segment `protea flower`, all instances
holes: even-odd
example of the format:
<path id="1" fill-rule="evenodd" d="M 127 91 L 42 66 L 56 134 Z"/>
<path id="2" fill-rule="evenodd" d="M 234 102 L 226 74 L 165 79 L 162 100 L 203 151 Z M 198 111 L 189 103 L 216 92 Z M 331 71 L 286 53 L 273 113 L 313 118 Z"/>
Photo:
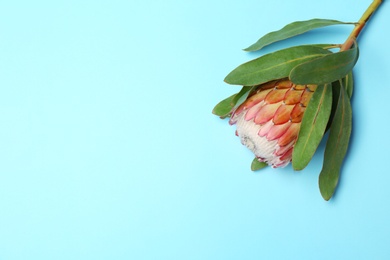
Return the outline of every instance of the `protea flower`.
<path id="1" fill-rule="evenodd" d="M 287 79 L 272 81 L 258 86 L 242 104 L 233 112 L 229 123 L 237 125 L 236 135 L 240 137 L 242 144 L 249 148 L 260 162 L 265 162 L 273 167 L 284 167 L 291 161 L 292 153 L 299 131 L 304 111 L 317 85 L 296 85 Z"/>
<path id="2" fill-rule="evenodd" d="M 350 102 L 353 86 L 353 68 L 357 61 L 359 52 L 356 40 L 365 25 L 374 12 L 381 4 L 383 0 L 374 0 L 357 23 L 348 23 L 326 19 L 314 19 L 290 23 L 281 29 L 267 34 L 244 50 L 257 51 L 268 45 L 306 32 L 313 29 L 339 24 L 354 24 L 354 28 L 349 36 L 343 44 L 317 44 L 296 46 L 269 53 L 238 66 L 226 76 L 225 82 L 229 84 L 243 86 L 239 92 L 219 102 L 213 109 L 213 113 L 223 118 L 230 117 L 229 123 L 237 127 L 236 134 L 240 139 L 242 144 L 249 148 L 255 156 L 251 166 L 252 170 L 262 169 L 267 164 L 275 168 L 283 167 L 292 162 L 293 170 L 302 170 L 307 166 L 324 136 L 325 132 L 329 130 L 329 134 L 324 153 L 324 163 L 319 176 L 319 186 L 321 194 L 325 200 L 330 200 L 337 186 L 341 167 L 348 148 L 352 125 L 352 110 Z M 333 49 L 340 49 L 334 53 Z"/>

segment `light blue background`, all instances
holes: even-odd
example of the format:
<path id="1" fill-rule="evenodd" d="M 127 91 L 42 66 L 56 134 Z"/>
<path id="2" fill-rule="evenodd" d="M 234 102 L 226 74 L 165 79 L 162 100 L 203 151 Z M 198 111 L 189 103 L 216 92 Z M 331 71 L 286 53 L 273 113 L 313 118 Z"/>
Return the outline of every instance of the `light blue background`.
<path id="1" fill-rule="evenodd" d="M 370 22 L 360 39 L 360 57 L 354 71 L 356 83 L 353 100 L 354 128 L 349 153 L 343 168 L 340 186 L 331 202 L 324 202 L 318 190 L 317 181 L 322 162 L 323 144 L 309 166 L 303 172 L 294 172 L 290 166 L 283 169 L 266 169 L 255 174 L 248 169 L 253 157 L 234 135 L 235 129 L 210 113 L 214 105 L 239 89 L 223 83 L 223 79 L 234 67 L 263 53 L 250 54 L 240 51 L 268 32 L 293 21 L 320 18 L 357 21 L 371 1 L 333 0 L 260 1 L 256 0 L 226 1 L 193 0 L 189 1 L 170 0 L 40 1 L 0 1 L 0 260 L 44 259 L 390 259 L 390 173 L 388 169 L 390 140 L 389 135 L 389 88 L 388 83 L 390 52 L 388 45 L 389 6 L 386 2 Z M 343 43 L 352 26 L 336 26 L 318 30 L 290 41 L 266 48 L 267 52 L 292 45 L 308 43 Z"/>

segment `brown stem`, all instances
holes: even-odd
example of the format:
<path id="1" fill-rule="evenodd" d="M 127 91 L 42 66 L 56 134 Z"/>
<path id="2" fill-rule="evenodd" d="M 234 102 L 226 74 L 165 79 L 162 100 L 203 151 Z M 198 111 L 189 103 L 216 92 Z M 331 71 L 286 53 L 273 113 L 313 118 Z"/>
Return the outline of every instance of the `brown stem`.
<path id="1" fill-rule="evenodd" d="M 355 26 L 355 27 L 347 39 L 342 46 L 340 50 L 341 51 L 349 50 L 354 43 L 362 30 L 369 19 L 372 15 L 377 9 L 382 2 L 382 0 L 374 0 L 364 13 L 360 19 Z"/>

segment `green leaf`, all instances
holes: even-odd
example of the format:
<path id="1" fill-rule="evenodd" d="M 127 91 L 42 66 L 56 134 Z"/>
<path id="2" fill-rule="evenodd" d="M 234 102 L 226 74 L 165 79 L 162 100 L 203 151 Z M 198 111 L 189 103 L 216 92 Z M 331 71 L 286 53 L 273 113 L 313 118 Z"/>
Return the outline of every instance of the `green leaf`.
<path id="1" fill-rule="evenodd" d="M 342 83 L 345 88 L 346 91 L 350 99 L 352 97 L 353 91 L 353 87 L 354 83 L 353 78 L 353 72 L 351 71 L 342 79 Z"/>
<path id="2" fill-rule="evenodd" d="M 268 167 L 268 164 L 264 162 L 259 162 L 257 158 L 254 158 L 251 164 L 251 169 L 252 171 L 256 171 L 266 167 L 267 165 Z"/>
<path id="3" fill-rule="evenodd" d="M 231 111 L 234 106 L 234 104 L 232 103 L 235 98 L 235 96 L 238 94 L 235 94 L 221 101 L 213 108 L 212 113 L 223 118 L 224 118 L 228 117 Z"/>
<path id="4" fill-rule="evenodd" d="M 332 82 L 332 107 L 329 121 L 325 132 L 327 132 L 330 128 L 331 125 L 337 108 L 342 82 L 341 80 L 336 80 L 338 81 Z"/>
<path id="5" fill-rule="evenodd" d="M 319 47 L 325 49 L 334 49 L 338 48 L 339 50 L 340 46 L 339 44 L 308 44 L 306 45 L 300 45 L 303 46 L 308 46 Z"/>
<path id="6" fill-rule="evenodd" d="M 239 66 L 226 76 L 225 80 L 228 84 L 251 86 L 261 84 L 272 80 L 284 78 L 288 76 L 293 68 L 300 64 L 326 55 L 331 52 L 320 47 L 308 46 L 296 46 L 271 53 L 250 61 Z"/>
<path id="7" fill-rule="evenodd" d="M 319 28 L 332 25 L 345 24 L 354 24 L 352 23 L 347 23 L 339 21 L 334 20 L 322 19 L 310 19 L 312 20 L 294 22 L 287 25 L 280 30 L 271 32 L 262 37 L 255 43 L 244 50 L 247 51 L 256 51 L 272 43 L 280 41 L 294 36 L 299 35 L 308 31 Z"/>
<path id="8" fill-rule="evenodd" d="M 292 165 L 295 170 L 302 170 L 308 165 L 324 135 L 326 127 L 328 123 L 332 105 L 332 87 L 329 83 L 324 85 L 318 86 L 311 99 L 305 111 L 302 121 L 297 141 L 294 147 L 292 158 Z"/>
<path id="9" fill-rule="evenodd" d="M 322 170 L 319 176 L 319 186 L 322 197 L 326 200 L 329 200 L 333 195 L 338 183 L 340 170 L 342 165 L 342 163 L 347 151 L 352 127 L 352 111 L 348 95 L 343 86 L 341 86 L 338 104 L 330 129 L 329 138 L 326 145 L 324 157 L 324 162 Z"/>
<path id="10" fill-rule="evenodd" d="M 247 97 L 254 87 L 250 86 L 243 86 L 241 90 L 236 95 L 232 102 L 234 107 L 236 107 L 246 100 Z"/>
<path id="11" fill-rule="evenodd" d="M 332 84 L 333 100 L 332 104 L 332 108 L 330 117 L 326 131 L 329 129 L 333 120 L 334 115 L 337 108 L 340 90 L 342 85 L 344 87 L 349 97 L 350 98 L 351 98 L 353 90 L 353 74 L 351 70 L 347 75 L 346 77 L 341 80 L 334 81 Z"/>
<path id="12" fill-rule="evenodd" d="M 213 110 L 212 113 L 223 118 L 230 116 L 231 111 L 237 106 L 244 101 L 250 92 L 253 88 L 254 87 L 250 87 L 244 86 L 239 92 L 223 100 L 216 105 Z"/>
<path id="13" fill-rule="evenodd" d="M 297 84 L 315 84 L 319 85 L 333 82 L 346 76 L 352 69 L 356 63 L 358 58 L 358 48 L 356 45 L 353 48 L 342 52 L 332 53 L 316 59 L 308 61 L 297 66 L 291 71 L 290 76 L 290 80 Z"/>

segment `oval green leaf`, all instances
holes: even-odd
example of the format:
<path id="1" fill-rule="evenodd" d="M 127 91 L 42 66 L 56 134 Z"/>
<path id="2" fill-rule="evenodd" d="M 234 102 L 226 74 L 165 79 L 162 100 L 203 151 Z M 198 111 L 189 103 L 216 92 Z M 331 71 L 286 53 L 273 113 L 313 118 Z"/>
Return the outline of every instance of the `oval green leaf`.
<path id="1" fill-rule="evenodd" d="M 324 157 L 324 162 L 322 170 L 319 176 L 319 188 L 322 196 L 325 200 L 329 200 L 333 195 L 338 183 L 340 170 L 347 151 L 352 127 L 352 111 L 350 102 L 348 95 L 343 86 L 341 85 L 337 108 L 330 128 L 329 138 L 326 145 Z"/>
<path id="2" fill-rule="evenodd" d="M 249 94 L 252 90 L 255 87 L 251 86 L 243 86 L 240 91 L 240 92 L 237 93 L 232 101 L 233 106 L 237 107 L 239 105 L 245 101 Z"/>
<path id="3" fill-rule="evenodd" d="M 258 161 L 258 159 L 256 158 L 254 158 L 251 164 L 251 169 L 252 171 L 256 171 L 264 168 L 269 165 L 267 163 Z"/>
<path id="4" fill-rule="evenodd" d="M 225 99 L 221 101 L 213 108 L 212 113 L 222 118 L 226 118 L 230 113 L 232 109 L 235 106 L 232 103 L 236 95 L 237 94 L 234 94 Z"/>
<path id="5" fill-rule="evenodd" d="M 239 92 L 223 100 L 216 105 L 212 111 L 212 113 L 223 118 L 230 116 L 231 112 L 234 108 L 236 106 L 237 106 L 244 101 L 252 89 L 254 87 L 250 87 L 244 86 Z"/>
<path id="6" fill-rule="evenodd" d="M 358 48 L 356 44 L 353 48 L 342 52 L 332 53 L 316 59 L 308 61 L 297 66 L 291 71 L 290 76 L 290 80 L 297 84 L 315 84 L 319 85 L 333 82 L 346 76 L 353 68 L 357 61 L 358 57 Z"/>
<path id="7" fill-rule="evenodd" d="M 299 35 L 311 30 L 323 27 L 332 25 L 345 24 L 354 24 L 352 23 L 348 23 L 335 20 L 321 19 L 310 19 L 312 20 L 300 21 L 294 22 L 287 25 L 280 30 L 271 32 L 267 34 L 262 37 L 255 43 L 243 50 L 248 51 L 256 51 L 261 49 L 266 46 L 279 41 Z"/>
<path id="8" fill-rule="evenodd" d="M 308 45 L 304 46 L 298 46 L 285 49 L 268 54 L 243 64 L 239 66 L 227 75 L 224 80 L 227 84 L 253 86 L 264 83 L 272 80 L 284 78 L 288 76 L 293 68 L 302 63 L 322 57 L 330 53 L 331 52 L 322 48 Z"/>
<path id="9" fill-rule="evenodd" d="M 297 141 L 294 147 L 292 157 L 292 165 L 295 170 L 302 170 L 308 165 L 324 135 L 331 111 L 332 105 L 332 86 L 327 84 L 318 86 L 311 99 L 305 111 L 302 121 Z"/>

